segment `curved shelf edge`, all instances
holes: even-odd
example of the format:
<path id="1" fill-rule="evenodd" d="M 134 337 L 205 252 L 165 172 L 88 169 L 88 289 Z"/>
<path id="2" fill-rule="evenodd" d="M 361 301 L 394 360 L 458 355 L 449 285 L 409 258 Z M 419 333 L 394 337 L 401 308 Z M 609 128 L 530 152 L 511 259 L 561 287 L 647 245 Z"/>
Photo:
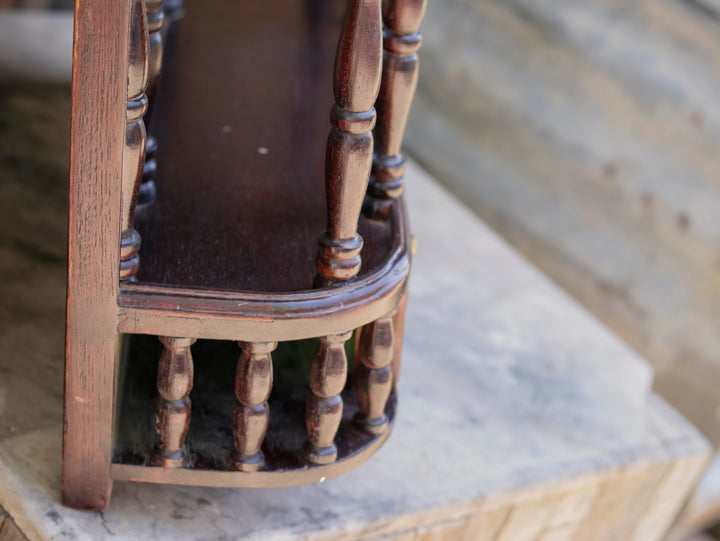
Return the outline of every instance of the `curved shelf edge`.
<path id="1" fill-rule="evenodd" d="M 360 327 L 385 315 L 398 304 L 404 292 L 410 268 L 409 241 L 403 199 L 397 201 L 391 218 L 396 226 L 395 240 L 390 257 L 380 269 L 348 284 L 330 289 L 322 289 L 293 293 L 261 293 L 191 289 L 135 283 L 121 284 L 118 293 L 118 332 L 175 336 L 191 336 L 197 338 L 263 341 L 283 341 L 310 338 L 323 334 L 340 333 Z"/>
<path id="2" fill-rule="evenodd" d="M 367 460 L 385 443 L 393 429 L 395 416 L 390 418 L 387 430 L 356 451 L 328 465 L 310 466 L 293 470 L 245 472 L 226 470 L 208 470 L 184 468 L 171 468 L 114 463 L 110 466 L 112 480 L 193 486 L 208 486 L 226 488 L 279 488 L 320 483 L 339 476 L 357 467 Z"/>

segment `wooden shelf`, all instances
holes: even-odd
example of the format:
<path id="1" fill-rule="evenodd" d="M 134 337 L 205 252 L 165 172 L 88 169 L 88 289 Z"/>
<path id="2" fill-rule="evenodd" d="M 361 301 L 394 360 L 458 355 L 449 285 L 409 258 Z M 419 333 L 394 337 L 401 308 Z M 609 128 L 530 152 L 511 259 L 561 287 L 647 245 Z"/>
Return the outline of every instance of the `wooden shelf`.
<path id="1" fill-rule="evenodd" d="M 371 435 L 354 424 L 353 418 L 358 411 L 357 397 L 349 382 L 343 394 L 343 417 L 336 439 L 338 458 L 330 464 L 310 467 L 304 459 L 303 448 L 307 438 L 303 420 L 306 402 L 310 394 L 310 387 L 303 384 L 317 341 L 290 342 L 281 345 L 274 354 L 275 381 L 269 401 L 270 423 L 262 447 L 265 459 L 263 469 L 255 472 L 238 472 L 232 468 L 233 436 L 232 432 L 233 410 L 236 404 L 233 388 L 234 375 L 239 349 L 236 343 L 210 340 L 200 341 L 192 347 L 196 366 L 192 399 L 192 415 L 187 438 L 188 462 L 184 468 L 166 468 L 153 466 L 152 459 L 156 443 L 154 417 L 147 413 L 154 411 L 157 398 L 157 359 L 162 348 L 156 337 L 136 335 L 128 338 L 121 367 L 112 476 L 116 479 L 191 485 L 242 487 L 290 486 L 312 483 L 338 476 L 365 461 L 385 442 L 392 428 L 395 412 L 395 397 L 389 399 L 385 410 L 390 422 L 388 430 L 379 435 Z"/>
<path id="2" fill-rule="evenodd" d="M 77 119 L 83 119 L 83 106 L 108 99 L 100 77 L 88 86 L 95 101 L 74 85 L 72 199 L 75 188 L 87 190 L 71 202 L 70 269 L 68 284 L 68 396 L 114 397 L 91 412 L 76 414 L 89 400 L 68 402 L 63 500 L 74 507 L 106 508 L 112 479 L 227 486 L 274 486 L 310 483 L 341 474 L 365 460 L 385 441 L 393 424 L 410 259 L 410 247 L 402 190 L 404 166 L 400 145 L 414 88 L 420 35 L 389 17 L 385 24 L 398 35 L 384 42 L 381 3 L 334 0 L 239 2 L 232 0 L 189 0 L 184 7 L 164 5 L 161 0 L 131 0 L 130 20 L 108 29 L 126 28 L 127 57 L 121 175 L 106 174 L 109 181 L 81 184 L 86 169 L 104 174 L 104 140 L 90 138 Z M 103 336 L 114 359 L 111 377 L 76 337 L 74 319 L 85 333 L 110 320 L 114 325 Z M 106 226 L 95 227 L 103 218 L 120 226 L 101 260 L 75 247 L 88 229 L 100 237 L 82 247 L 104 247 Z M 419 27 L 425 4 L 398 6 Z M 75 42 L 75 54 L 98 37 L 82 28 Z M 101 161 L 100 167 L 77 169 L 78 155 Z M 88 433 L 102 438 L 103 456 L 86 456 L 95 449 Z M 80 282 L 99 292 L 82 305 Z M 117 268 L 112 285 L 101 280 L 107 268 Z M 287 356 L 296 341 L 313 346 Z M 109 208 L 107 198 L 120 194 L 119 208 Z M 105 394 L 91 390 L 106 383 L 114 388 Z M 118 335 L 129 341 L 130 347 L 117 348 Z M 214 349 L 228 345 L 221 363 Z M 76 16 L 91 27 L 78 3 Z M 74 64 L 77 84 L 82 64 Z M 152 344 L 146 351 L 132 344 Z M 391 59 L 383 63 L 383 46 Z"/>
<path id="3" fill-rule="evenodd" d="M 318 239 L 326 224 L 324 177 L 325 148 L 330 127 L 329 112 L 333 104 L 332 67 L 346 3 L 335 1 L 297 2 L 289 0 L 258 2 L 208 0 L 187 3 L 186 12 L 170 33 L 150 129 L 158 142 L 157 202 L 139 213 L 137 224 L 142 240 L 139 282 L 183 287 L 262 292 L 293 292 L 313 289 Z M 358 231 L 365 241 L 361 277 L 378 269 L 387 259 L 399 224 L 361 218 Z"/>

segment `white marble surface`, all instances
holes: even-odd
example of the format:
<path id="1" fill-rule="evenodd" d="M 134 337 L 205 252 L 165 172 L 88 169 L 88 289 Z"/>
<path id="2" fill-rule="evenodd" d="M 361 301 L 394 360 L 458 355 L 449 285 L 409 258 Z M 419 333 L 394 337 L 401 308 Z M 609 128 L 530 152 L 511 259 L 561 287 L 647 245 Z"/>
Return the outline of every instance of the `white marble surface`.
<path id="1" fill-rule="evenodd" d="M 28 427 L 3 432 L 0 441 L 0 502 L 30 539 L 124 539 L 262 540 L 311 539 L 366 538 L 453 519 L 491 499 L 542 485 L 585 477 L 642 462 L 662 461 L 704 453 L 707 445 L 695 430 L 650 392 L 651 371 L 644 362 L 524 260 L 416 167 L 411 165 L 407 179 L 412 228 L 419 244 L 414 262 L 396 428 L 386 446 L 366 464 L 343 477 L 315 486 L 274 490 L 189 488 L 116 483 L 110 509 L 102 513 L 70 510 L 59 505 L 61 424 L 60 409 L 41 423 L 24 423 Z M 0 379 L 0 396 L 7 396 L 12 379 Z M 0 416 L 9 427 L 7 402 L 0 401 Z M 63 322 L 58 318 L 44 324 L 61 333 Z M 22 363 L 16 349 L 14 363 Z"/>

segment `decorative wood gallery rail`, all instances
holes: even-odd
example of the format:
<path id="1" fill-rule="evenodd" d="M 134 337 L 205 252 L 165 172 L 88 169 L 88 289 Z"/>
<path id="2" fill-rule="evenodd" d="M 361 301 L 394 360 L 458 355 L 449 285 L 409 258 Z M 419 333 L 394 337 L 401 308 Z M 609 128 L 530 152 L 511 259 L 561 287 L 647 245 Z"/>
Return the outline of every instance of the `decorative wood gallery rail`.
<path id="1" fill-rule="evenodd" d="M 139 268 L 140 237 L 134 226 L 134 217 L 137 195 L 142 177 L 146 144 L 146 132 L 143 118 L 148 106 L 148 101 L 145 93 L 148 81 L 148 48 L 149 44 L 147 19 L 143 0 L 131 0 L 131 21 L 128 56 L 127 117 L 122 181 L 122 228 L 120 280 L 133 280 Z"/>
<path id="2" fill-rule="evenodd" d="M 253 20 L 249 4 L 230 0 L 186 0 L 185 7 L 163 0 L 130 0 L 128 11 L 112 0 L 77 0 L 73 101 L 63 497 L 68 506 L 106 508 L 113 479 L 211 486 L 288 486 L 322 481 L 356 467 L 382 445 L 392 428 L 410 253 L 402 191 L 404 161 L 401 144 L 417 80 L 419 28 L 425 9 L 425 0 L 336 0 L 332 9 L 347 11 L 341 29 L 316 32 L 336 19 L 286 0 L 271 0 L 256 9 L 266 15 Z M 284 47 L 271 45 L 271 30 L 282 31 L 298 50 L 306 48 L 309 57 L 324 58 L 339 35 L 332 81 L 335 100 L 325 154 L 325 200 L 320 199 L 315 163 L 322 152 L 322 138 L 311 139 L 323 126 L 296 96 L 311 91 L 324 96 L 325 70 L 305 70 L 296 89 L 278 90 L 279 75 L 293 67 Z M 236 341 L 234 392 L 227 394 L 224 380 L 201 385 L 194 379 L 215 363 L 200 346 L 213 340 Z M 304 136 L 302 160 L 293 147 L 262 147 L 261 127 L 284 125 L 271 117 L 274 111 L 307 114 L 308 124 L 292 127 Z M 154 372 L 156 392 L 147 396 L 141 367 L 133 361 L 141 336 L 157 337 L 162 345 Z M 215 51 L 228 66 L 241 46 L 262 52 L 256 65 L 217 71 L 222 62 L 205 53 Z M 273 367 L 297 341 L 309 341 L 314 353 L 293 358 L 293 369 Z M 263 240 L 273 226 L 287 232 L 287 245 L 281 250 Z M 237 247 L 218 240 L 233 223 L 243 223 Z M 313 24 L 272 16 L 287 9 L 306 10 Z M 326 209 L 325 232 L 316 240 L 316 200 Z M 116 110 L 125 109 L 124 141 L 117 139 Z M 244 88 L 261 103 L 238 102 L 235 88 Z M 291 379 L 293 392 L 273 385 L 278 374 Z M 286 25 L 247 33 L 236 25 Z M 153 412 L 144 405 L 154 402 L 154 430 L 143 432 Z M 261 216 L 254 208 L 267 214 L 248 225 L 237 217 Z M 164 43 L 168 21 L 173 21 L 173 41 Z M 143 207 L 143 222 L 135 224 L 135 206 Z M 211 199 L 209 190 L 225 190 L 221 199 Z M 145 132 L 150 115 L 153 119 L 153 137 Z M 304 183 L 291 199 L 282 195 Z M 269 175 L 261 168 L 284 164 Z M 249 268 L 252 280 L 239 272 Z M 193 406 L 201 417 L 193 422 Z"/>
<path id="3" fill-rule="evenodd" d="M 149 97 L 150 106 L 145 117 L 146 126 L 149 132 L 149 126 L 152 115 L 152 108 L 155 92 L 162 67 L 163 41 L 162 31 L 165 18 L 163 0 L 145 0 L 147 18 L 148 34 L 148 88 L 147 93 Z M 157 167 L 155 156 L 157 149 L 157 143 L 152 134 L 148 132 L 146 147 L 146 153 L 142 179 L 137 200 L 137 205 L 144 205 L 152 203 L 155 198 L 155 178 Z"/>
<path id="4" fill-rule="evenodd" d="M 373 153 L 373 140 L 372 131 L 375 126 L 376 114 L 374 106 L 380 86 L 382 65 L 381 30 L 382 26 L 380 0 L 350 0 L 349 12 L 341 34 L 335 66 L 334 90 L 336 102 L 331 114 L 333 126 L 329 137 L 326 158 L 327 229 L 320 239 L 320 251 L 318 259 L 318 269 L 321 276 L 327 282 L 352 280 L 358 273 L 361 265 L 362 238 L 356 234 L 362 202 L 368 183 Z"/>
<path id="5" fill-rule="evenodd" d="M 380 123 L 375 131 L 376 152 L 369 192 L 369 213 L 376 215 L 385 215 L 392 204 L 403 192 L 403 178 L 405 167 L 405 160 L 401 152 L 401 146 L 418 80 L 419 64 L 417 53 L 420 48 L 422 40 L 419 30 L 425 12 L 426 0 L 386 0 L 383 5 L 383 17 L 385 28 L 383 35 L 384 48 L 382 86 L 376 105 L 379 112 Z"/>

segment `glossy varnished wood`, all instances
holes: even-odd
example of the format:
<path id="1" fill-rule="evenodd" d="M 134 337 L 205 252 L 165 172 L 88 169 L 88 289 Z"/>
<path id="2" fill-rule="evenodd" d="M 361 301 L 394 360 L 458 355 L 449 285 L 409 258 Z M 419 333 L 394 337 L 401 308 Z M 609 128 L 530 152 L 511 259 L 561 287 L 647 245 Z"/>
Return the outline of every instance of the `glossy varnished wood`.
<path id="1" fill-rule="evenodd" d="M 337 475 L 369 457 L 385 439 L 396 407 L 392 391 L 392 316 L 405 295 L 410 256 L 404 204 L 400 199 L 381 220 L 360 213 L 371 169 L 375 112 L 373 107 L 380 85 L 382 48 L 380 0 L 245 3 L 216 0 L 189 3 L 182 19 L 176 17 L 167 42 L 161 43 L 162 7 L 159 0 L 132 0 L 126 45 L 126 129 L 122 167 L 114 191 L 121 204 L 116 235 L 115 286 L 112 304 L 116 324 L 106 338 L 115 347 L 121 334 L 158 335 L 164 347 L 137 364 L 132 347 L 122 361 L 107 359 L 120 384 L 113 476 L 151 481 L 228 486 L 285 486 L 313 482 Z M 243 350 L 237 362 L 234 388 L 225 386 L 233 377 L 204 378 L 198 388 L 191 344 L 205 338 L 239 341 Z M 292 361 L 309 364 L 309 373 L 300 377 L 295 366 L 291 382 L 273 395 L 273 351 L 278 342 L 315 338 L 317 352 Z M 369 328 L 358 366 L 370 369 L 359 394 L 346 386 L 348 363 L 345 345 L 355 328 Z M 153 153 L 145 168 L 157 173 L 157 201 L 143 210 L 135 232 L 133 214 L 146 148 Z M 142 116 L 148 106 L 146 91 L 158 74 L 163 69 L 153 97 L 155 140 L 147 142 Z M 68 499 L 73 505 L 99 508 L 108 500 Z M 147 389 L 147 366 L 157 366 L 154 389 Z M 333 95 L 332 58 L 336 58 L 330 137 L 324 147 Z M 214 358 L 199 341 L 200 367 Z M 90 479 L 86 484 L 96 491 L 102 484 Z M 110 485 L 107 462 L 102 483 Z"/>
<path id="2" fill-rule="evenodd" d="M 327 336 L 321 338 L 310 368 L 310 385 L 312 393 L 307 402 L 305 415 L 308 438 L 306 453 L 308 460 L 314 464 L 327 464 L 336 460 L 338 451 L 334 440 L 343 415 L 343 401 L 341 393 L 345 386 L 348 372 L 345 342 L 350 338 L 351 332 L 341 334 Z"/>
<path id="3" fill-rule="evenodd" d="M 325 228 L 324 165 L 329 111 L 333 102 L 332 86 L 333 63 L 346 7 L 346 2 L 296 2 L 289 0 L 258 2 L 230 2 L 222 0 L 187 3 L 184 17 L 177 22 L 165 50 L 163 72 L 154 106 L 152 131 L 158 142 L 157 201 L 140 229 L 143 239 L 141 255 L 143 262 L 138 278 L 141 283 L 261 292 L 289 292 L 313 289 L 318 234 Z M 390 254 L 392 230 L 389 225 L 362 220 L 359 229 L 366 241 L 364 274 L 378 268 Z"/>
<path id="4" fill-rule="evenodd" d="M 256 471 L 263 465 L 264 457 L 261 448 L 269 423 L 269 406 L 267 402 L 272 390 L 273 376 L 272 352 L 278 345 L 274 342 L 241 343 L 243 351 L 237 365 L 235 383 L 235 394 L 237 401 L 233 418 L 233 436 L 235 447 L 232 466 L 242 471 Z"/>
<path id="5" fill-rule="evenodd" d="M 145 162 L 143 168 L 142 182 L 139 189 L 137 204 L 140 207 L 151 204 L 155 199 L 156 192 L 155 183 L 155 178 L 157 170 L 157 164 L 155 155 L 157 148 L 157 142 L 150 131 L 150 124 L 157 85 L 161 71 L 163 55 L 163 28 L 165 20 L 164 5 L 163 0 L 145 0 L 148 31 L 148 87 L 146 92 L 149 102 L 148 111 L 145 116 L 145 123 L 148 133 L 146 147 Z"/>
<path id="6" fill-rule="evenodd" d="M 426 0 L 387 0 L 383 2 L 384 46 L 382 84 L 376 106 L 378 113 L 378 122 L 375 131 L 376 145 L 372 173 L 365 210 L 368 215 L 379 217 L 385 216 L 393 202 L 403 193 L 404 184 L 405 159 L 400 150 L 418 80 L 419 66 L 418 51 L 423 41 L 419 31 L 426 7 Z"/>
<path id="7" fill-rule="evenodd" d="M 373 152 L 373 130 L 376 119 L 375 104 L 380 86 L 382 53 L 380 37 L 382 24 L 380 0 L 350 0 L 347 14 L 339 40 L 334 72 L 334 88 L 335 102 L 331 114 L 332 128 L 328 139 L 325 162 L 325 181 L 327 221 L 326 230 L 320 237 L 317 261 L 319 285 L 328 285 L 353 279 L 361 272 L 363 237 L 358 234 L 358 222 L 363 199 L 368 184 Z"/>
<path id="8" fill-rule="evenodd" d="M 390 314 L 365 326 L 358 331 L 358 337 L 356 342 L 355 367 L 355 383 L 359 401 L 359 413 L 356 420 L 364 429 L 374 434 L 379 434 L 385 431 L 389 420 L 385 414 L 385 407 L 392 390 L 393 384 L 392 366 L 396 350 L 394 324 L 394 314 Z"/>
<path id="9" fill-rule="evenodd" d="M 260 402 L 270 383 L 266 353 L 274 344 L 258 344 L 253 354 L 258 362 L 257 371 L 249 370 L 251 345 L 243 344 L 245 352 L 238 357 L 238 344 L 231 341 L 198 341 L 193 347 L 196 368 L 192 393 L 193 412 L 186 443 L 188 460 L 181 469 L 161 468 L 153 466 L 155 427 L 147 413 L 155 407 L 156 401 L 154 358 L 162 351 L 162 346 L 154 337 L 134 336 L 129 341 L 129 351 L 122 363 L 123 383 L 118 392 L 122 395 L 116 425 L 116 440 L 113 463 L 124 466 L 143 469 L 150 479 L 161 475 L 170 483 L 183 483 L 188 469 L 200 472 L 199 478 L 209 485 L 219 478 L 234 486 L 261 486 L 265 480 L 279 485 L 285 475 L 286 485 L 302 484 L 310 479 L 318 480 L 326 474 L 325 465 L 309 465 L 305 453 L 308 436 L 303 415 L 306 398 L 312 391 L 304 380 L 310 374 L 298 364 L 308 364 L 315 350 L 312 342 L 299 350 L 282 343 L 273 352 L 274 375 L 271 395 L 264 402 Z M 334 441 L 338 456 L 328 472 L 330 477 L 368 458 L 377 448 L 376 443 L 380 437 L 367 432 L 353 420 L 359 410 L 357 394 L 347 386 L 342 391 L 343 412 Z M 242 426 L 235 423 L 239 401 L 238 394 L 243 402 L 268 404 L 269 422 L 260 447 L 262 461 L 246 458 L 239 472 L 237 444 L 242 448 L 253 443 L 242 438 Z M 391 421 L 394 417 L 395 401 L 393 397 L 387 404 L 385 413 Z M 318 477 L 305 472 L 319 468 Z M 259 431 L 254 430 L 252 435 L 256 442 Z M 168 471 L 162 475 L 157 470 Z"/>
<path id="10" fill-rule="evenodd" d="M 128 53 L 127 109 L 125 147 L 123 161 L 121 207 L 120 281 L 134 280 L 139 266 L 139 251 L 142 239 L 135 228 L 134 218 L 138 192 L 142 178 L 146 146 L 146 131 L 143 118 L 147 110 L 148 102 L 145 92 L 148 84 L 149 62 L 149 45 L 147 16 L 143 0 L 132 0 L 130 5 L 131 13 Z"/>
<path id="11" fill-rule="evenodd" d="M 360 447 L 353 453 L 328 464 L 312 466 L 312 468 L 302 467 L 292 470 L 241 472 L 195 468 L 171 469 L 138 465 L 114 463 L 111 468 L 112 478 L 115 480 L 195 486 L 205 486 L 235 488 L 278 488 L 323 482 L 343 474 L 361 464 L 373 455 L 386 441 L 392 431 L 388 430 L 380 436 L 371 440 L 367 445 Z"/>
<path id="12" fill-rule="evenodd" d="M 410 263 L 410 241 L 403 202 L 401 198 L 390 216 L 393 232 L 391 255 L 379 269 L 347 284 L 334 288 L 332 295 L 322 289 L 294 293 L 278 294 L 183 288 L 134 283 L 121 283 L 118 313 L 118 330 L 122 333 L 143 333 L 161 335 L 176 334 L 201 338 L 267 341 L 293 340 L 316 337 L 320 328 L 329 333 L 339 333 L 360 327 L 383 316 L 397 306 L 405 292 Z"/>
<path id="13" fill-rule="evenodd" d="M 161 337 L 160 340 L 164 347 L 159 359 L 157 382 L 159 396 L 155 423 L 158 440 L 158 446 L 152 461 L 155 465 L 167 467 L 180 467 L 184 465 L 187 457 L 185 441 L 190 422 L 191 412 L 191 402 L 189 396 L 193 386 L 194 370 L 192 354 L 190 348 L 196 339 L 187 338 Z"/>

